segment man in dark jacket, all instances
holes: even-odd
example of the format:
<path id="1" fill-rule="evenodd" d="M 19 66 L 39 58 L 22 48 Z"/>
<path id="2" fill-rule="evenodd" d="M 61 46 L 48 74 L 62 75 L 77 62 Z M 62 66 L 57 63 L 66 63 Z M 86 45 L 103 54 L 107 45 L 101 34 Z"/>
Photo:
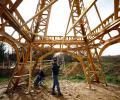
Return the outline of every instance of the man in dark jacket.
<path id="1" fill-rule="evenodd" d="M 43 81 L 45 76 L 43 71 L 41 69 L 38 73 L 38 76 L 37 74 L 36 78 L 34 82 L 34 86 L 37 87 L 38 87 L 38 84 L 42 85 L 41 81 L 42 83 L 42 79 Z"/>
<path id="2" fill-rule="evenodd" d="M 53 82 L 52 95 L 55 95 L 55 87 L 57 87 L 58 95 L 62 95 L 61 91 L 60 90 L 59 83 L 58 79 L 59 69 L 60 66 L 58 66 L 57 61 L 57 59 L 54 59 L 54 63 L 52 65 L 52 72 L 53 78 Z"/>

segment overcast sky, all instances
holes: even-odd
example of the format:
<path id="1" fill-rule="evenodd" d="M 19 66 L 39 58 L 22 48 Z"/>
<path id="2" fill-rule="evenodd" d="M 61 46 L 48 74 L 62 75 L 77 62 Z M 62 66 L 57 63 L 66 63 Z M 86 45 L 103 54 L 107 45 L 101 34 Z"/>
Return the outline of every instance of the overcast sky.
<path id="1" fill-rule="evenodd" d="M 64 36 L 65 31 L 69 15 L 70 12 L 68 0 L 58 0 L 52 7 L 52 8 L 49 24 L 48 29 L 48 33 L 46 34 L 51 35 L 57 36 L 61 35 Z M 25 20 L 26 21 L 31 18 L 34 14 L 36 9 L 36 6 L 38 2 L 38 0 L 23 0 L 23 1 L 18 8 L 18 9 Z M 101 15 L 103 21 L 106 17 L 107 17 L 114 11 L 113 6 L 114 8 L 114 0 L 97 0 L 97 3 L 96 3 Z M 89 16 L 88 18 L 90 25 L 91 29 L 95 28 L 100 22 L 96 13 L 94 7 L 86 14 Z M 120 54 L 120 45 L 119 43 L 114 45 L 113 45 L 106 49 L 103 54 L 106 55 L 115 55 Z M 90 1 L 93 1 L 91 0 L 83 0 L 85 3 L 85 7 L 87 6 Z M 14 3 L 15 0 L 13 0 Z"/>

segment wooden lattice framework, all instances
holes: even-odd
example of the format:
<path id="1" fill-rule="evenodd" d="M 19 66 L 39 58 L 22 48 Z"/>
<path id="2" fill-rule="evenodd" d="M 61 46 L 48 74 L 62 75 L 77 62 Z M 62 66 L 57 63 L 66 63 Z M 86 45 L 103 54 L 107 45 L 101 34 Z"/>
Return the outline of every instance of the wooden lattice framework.
<path id="1" fill-rule="evenodd" d="M 113 0 L 114 6 L 114 12 L 106 18 L 107 19 L 102 20 L 101 15 L 97 6 L 97 2 L 100 0 L 91 0 L 91 2 L 86 8 L 84 5 L 84 0 L 68 0 L 69 5 L 70 9 L 70 14 L 65 34 L 64 36 L 48 36 L 47 33 L 48 27 L 51 11 L 52 5 L 53 5 L 58 1 L 56 0 L 38 0 L 38 4 L 36 10 L 35 15 L 27 21 L 25 22 L 22 16 L 17 9 L 18 6 L 23 2 L 25 1 L 21 0 L 15 0 L 14 4 L 11 0 L 0 0 L 0 41 L 3 41 L 8 43 L 15 49 L 17 57 L 17 64 L 14 71 L 13 75 L 9 83 L 8 87 L 8 91 L 12 89 L 14 90 L 16 87 L 21 81 L 22 77 L 27 76 L 23 74 L 30 72 L 29 73 L 29 85 L 29 89 L 30 89 L 32 69 L 37 65 L 37 62 L 52 53 L 58 52 L 62 52 L 69 53 L 74 57 L 78 59 L 80 62 L 83 68 L 84 73 L 86 77 L 87 82 L 89 83 L 89 87 L 91 87 L 90 82 L 91 84 L 91 77 L 92 79 L 93 77 L 96 82 L 101 82 L 99 75 L 104 73 L 101 70 L 101 64 L 100 57 L 103 51 L 109 46 L 115 43 L 116 43 L 120 42 L 120 0 Z M 93 29 L 90 28 L 89 22 L 87 17 L 87 13 L 94 7 L 95 8 L 95 12 L 97 13 L 100 24 Z M 34 65 L 30 62 L 32 62 L 32 52 L 34 52 L 35 51 L 45 52 L 44 53 L 40 58 L 36 57 Z M 6 27 L 11 27 L 15 30 L 11 33 L 6 32 Z M 86 64 L 83 59 L 83 57 L 86 57 L 88 61 L 89 67 Z M 29 71 L 25 69 L 25 65 L 26 67 L 28 61 L 30 61 L 29 67 Z M 70 23 L 70 20 L 72 20 L 72 26 L 68 31 L 68 27 Z M 98 66 L 93 62 L 94 58 L 96 58 L 98 62 Z M 71 31 L 72 30 L 74 34 L 74 36 L 68 36 L 68 35 Z M 32 21 L 31 28 L 30 26 L 29 28 L 27 24 L 31 21 Z M 114 35 L 111 35 L 111 31 L 115 31 Z M 107 39 L 103 38 L 107 35 L 109 35 Z M 59 45 L 56 49 L 55 45 Z M 15 34 L 17 34 L 17 37 L 15 37 Z M 48 45 L 47 49 L 46 45 Z"/>

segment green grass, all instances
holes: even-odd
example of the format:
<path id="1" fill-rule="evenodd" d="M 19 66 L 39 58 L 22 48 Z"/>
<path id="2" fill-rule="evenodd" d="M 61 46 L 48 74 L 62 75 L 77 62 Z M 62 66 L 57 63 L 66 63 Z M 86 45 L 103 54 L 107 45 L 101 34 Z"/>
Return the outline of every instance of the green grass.
<path id="1" fill-rule="evenodd" d="M 63 80 L 68 80 L 74 82 L 80 82 L 85 81 L 85 76 L 83 75 L 79 76 L 81 75 L 77 75 L 75 76 L 61 77 L 58 79 Z M 120 79 L 117 78 L 117 76 L 107 75 L 106 74 L 106 79 L 107 83 L 112 83 L 113 84 L 120 85 Z"/>
<path id="2" fill-rule="evenodd" d="M 0 77 L 0 84 L 1 84 L 8 81 L 9 79 L 9 77 L 2 77 L 4 76 Z"/>
<path id="3" fill-rule="evenodd" d="M 119 80 L 116 76 L 106 75 L 106 79 L 108 83 L 111 83 L 120 85 L 120 78 Z"/>

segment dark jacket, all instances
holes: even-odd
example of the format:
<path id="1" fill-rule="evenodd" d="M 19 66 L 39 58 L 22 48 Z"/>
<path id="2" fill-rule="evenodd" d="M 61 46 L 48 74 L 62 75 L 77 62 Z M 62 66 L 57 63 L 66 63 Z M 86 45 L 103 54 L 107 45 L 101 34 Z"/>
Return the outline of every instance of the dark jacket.
<path id="1" fill-rule="evenodd" d="M 52 69 L 53 75 L 58 75 L 59 73 L 59 65 L 58 67 L 57 63 L 53 63 L 52 65 Z"/>
<path id="2" fill-rule="evenodd" d="M 40 72 L 39 70 L 39 74 L 38 72 L 39 77 L 44 78 L 45 76 L 44 72 L 41 70 Z"/>

